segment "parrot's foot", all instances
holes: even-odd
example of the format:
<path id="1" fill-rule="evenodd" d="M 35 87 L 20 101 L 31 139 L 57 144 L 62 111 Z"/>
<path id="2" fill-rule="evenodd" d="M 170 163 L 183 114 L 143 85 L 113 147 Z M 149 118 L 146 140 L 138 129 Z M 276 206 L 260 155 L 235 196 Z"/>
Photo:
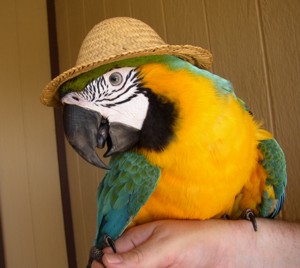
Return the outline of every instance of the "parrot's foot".
<path id="1" fill-rule="evenodd" d="M 226 214 L 223 214 L 221 218 L 225 220 L 230 220 L 230 216 L 229 215 L 225 213 Z"/>
<path id="2" fill-rule="evenodd" d="M 102 250 L 94 246 L 93 246 L 90 251 L 89 262 L 88 260 L 87 268 L 91 268 L 92 262 L 95 260 L 99 262 L 100 263 L 102 263 L 102 258 L 104 254 L 103 254 Z"/>
<path id="3" fill-rule="evenodd" d="M 102 250 L 103 249 L 100 249 L 95 246 L 93 246 L 90 251 L 90 254 L 88 263 L 86 268 L 91 268 L 92 262 L 95 260 L 100 263 L 103 264 L 102 262 L 102 258 L 104 254 Z M 114 253 L 116 253 L 116 249 L 115 244 L 113 240 L 110 236 L 106 235 L 105 235 L 103 239 L 105 247 L 106 246 L 111 248 L 112 249 Z"/>
<path id="4" fill-rule="evenodd" d="M 257 225 L 256 217 L 254 213 L 251 209 L 247 209 L 241 214 L 240 218 L 250 221 L 251 221 L 254 231 L 256 232 L 258 228 Z"/>

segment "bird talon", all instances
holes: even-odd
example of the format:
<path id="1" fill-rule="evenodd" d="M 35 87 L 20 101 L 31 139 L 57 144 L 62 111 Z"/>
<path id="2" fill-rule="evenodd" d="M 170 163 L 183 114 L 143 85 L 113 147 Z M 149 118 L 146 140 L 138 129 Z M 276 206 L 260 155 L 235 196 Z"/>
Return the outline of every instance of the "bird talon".
<path id="1" fill-rule="evenodd" d="M 256 217 L 254 213 L 251 209 L 247 208 L 249 209 L 247 209 L 242 213 L 241 218 L 247 220 L 251 222 L 254 230 L 256 232 L 258 228 L 257 225 Z"/>
<path id="2" fill-rule="evenodd" d="M 109 246 L 113 251 L 114 253 L 118 252 L 116 250 L 116 247 L 114 241 L 110 236 L 106 235 L 104 236 L 104 240 L 107 246 Z"/>
<path id="3" fill-rule="evenodd" d="M 224 214 L 223 214 L 221 218 L 225 220 L 230 220 L 230 216 L 226 213 Z"/>
<path id="4" fill-rule="evenodd" d="M 100 263 L 103 264 L 102 259 L 103 255 L 104 255 L 103 251 L 95 246 L 93 246 L 90 251 L 90 255 L 88 263 L 86 268 L 91 268 L 92 262 L 95 260 Z M 116 247 L 114 241 L 110 236 L 106 235 L 103 238 L 104 243 L 113 250 L 114 253 L 116 253 Z"/>
<path id="5" fill-rule="evenodd" d="M 90 251 L 90 255 L 89 260 L 87 266 L 87 268 L 91 268 L 92 262 L 95 260 L 102 264 L 102 258 L 104 254 L 103 254 L 102 250 L 94 246 L 93 246 Z"/>

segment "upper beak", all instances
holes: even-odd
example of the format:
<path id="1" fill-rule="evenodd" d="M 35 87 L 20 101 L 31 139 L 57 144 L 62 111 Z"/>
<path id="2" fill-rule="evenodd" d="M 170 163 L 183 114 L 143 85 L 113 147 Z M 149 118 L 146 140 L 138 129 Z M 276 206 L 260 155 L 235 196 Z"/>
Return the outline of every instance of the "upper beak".
<path id="1" fill-rule="evenodd" d="M 85 109 L 75 105 L 64 104 L 63 118 L 64 130 L 67 138 L 72 147 L 86 160 L 90 163 L 100 168 L 109 169 L 102 161 L 97 154 L 95 150 L 98 144 L 97 140 L 98 133 L 101 123 L 102 116 L 98 113 L 91 110 Z"/>
<path id="2" fill-rule="evenodd" d="M 116 153 L 123 152 L 134 146 L 139 141 L 139 130 L 124 124 L 115 122 L 108 124 L 104 124 L 100 113 L 80 107 L 76 105 L 64 104 L 63 119 L 65 133 L 68 140 L 72 147 L 88 162 L 100 168 L 108 169 L 108 168 L 99 157 L 96 152 L 96 147 L 103 148 L 106 142 L 108 149 L 104 156 L 110 156 Z"/>

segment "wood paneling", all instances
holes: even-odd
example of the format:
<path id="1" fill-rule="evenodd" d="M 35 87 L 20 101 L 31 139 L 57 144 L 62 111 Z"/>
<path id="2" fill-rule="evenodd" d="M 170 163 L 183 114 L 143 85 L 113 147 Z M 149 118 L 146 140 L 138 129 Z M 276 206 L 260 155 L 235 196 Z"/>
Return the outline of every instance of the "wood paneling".
<path id="1" fill-rule="evenodd" d="M 88 31 L 101 20 L 104 18 L 105 10 L 105 5 L 103 0 L 90 0 L 84 2 L 84 10 L 86 21 L 86 32 Z"/>
<path id="2" fill-rule="evenodd" d="M 129 0 L 118 0 L 112 1 L 108 0 L 104 0 L 105 12 L 105 17 L 107 18 L 119 16 L 131 16 L 131 1 Z"/>
<path id="3" fill-rule="evenodd" d="M 167 0 L 163 1 L 165 22 L 166 26 L 166 42 L 173 44 L 187 44 L 194 45 L 202 47 L 206 49 L 210 49 L 209 44 L 208 32 L 207 23 L 206 12 L 203 0 L 192 0 L 186 1 L 183 5 L 183 1 L 177 0 Z"/>
<path id="4" fill-rule="evenodd" d="M 163 16 L 164 11 L 163 4 L 161 0 L 154 0 L 150 1 L 146 0 L 131 0 L 131 11 L 132 11 L 130 15 L 135 18 L 139 19 L 151 26 L 160 36 L 161 38 L 166 39 L 166 33 L 164 15 Z"/>
<path id="5" fill-rule="evenodd" d="M 66 70 L 74 65 L 80 44 L 87 32 L 93 25 L 106 18 L 117 16 L 130 16 L 140 19 L 149 24 L 168 42 L 172 44 L 189 44 L 196 45 L 209 49 L 213 53 L 214 59 L 212 71 L 232 81 L 234 87 L 238 95 L 251 107 L 256 119 L 275 134 L 286 153 L 289 177 L 286 203 L 283 215 L 284 219 L 291 220 L 300 220 L 299 197 L 300 185 L 298 177 L 300 172 L 298 163 L 300 155 L 300 143 L 298 139 L 300 121 L 299 112 L 300 91 L 296 85 L 300 85 L 299 67 L 299 33 L 300 25 L 297 13 L 300 9 L 298 0 L 275 1 L 265 0 L 233 0 L 229 1 L 219 0 L 152 0 L 104 0 L 100 1 L 92 0 L 88 1 L 82 0 L 63 0 L 57 1 L 58 33 L 60 61 L 61 71 Z M 79 256 L 79 267 L 84 266 L 88 249 L 92 242 L 95 230 L 95 200 L 97 184 L 102 176 L 101 172 L 83 161 L 68 145 L 67 152 L 72 200 L 73 217 L 75 226 L 76 246 Z"/>
<path id="6" fill-rule="evenodd" d="M 283 3 L 277 0 L 271 1 L 259 1 L 259 6 L 261 10 L 262 24 L 262 28 L 266 50 L 266 60 L 267 70 L 269 77 L 271 102 L 272 108 L 271 112 L 274 122 L 274 132 L 285 152 L 287 159 L 288 176 L 287 197 L 286 203 L 283 211 L 284 217 L 290 220 L 300 220 L 300 211 L 299 207 L 300 201 L 300 182 L 299 178 L 300 172 L 300 167 L 299 163 L 300 155 L 300 141 L 298 138 L 300 131 L 300 90 L 299 86 L 300 82 L 300 17 L 299 15 L 300 5 L 299 1 L 288 0 Z"/>
<path id="7" fill-rule="evenodd" d="M 67 1 L 68 23 L 69 37 L 70 47 L 69 45 L 71 61 L 72 63 L 76 62 L 77 56 L 83 39 L 86 33 L 86 17 L 85 17 L 83 1 L 81 0 L 69 0 Z"/>
<path id="8" fill-rule="evenodd" d="M 61 71 L 63 71 L 69 68 L 69 66 L 71 66 L 76 62 L 72 62 L 71 57 L 71 52 L 70 48 L 71 44 L 71 41 L 69 37 L 70 34 L 69 29 L 69 23 L 68 16 L 69 12 L 67 8 L 67 2 L 65 1 L 55 1 L 56 18 L 57 28 L 56 26 L 58 45 L 59 67 Z"/>
<path id="9" fill-rule="evenodd" d="M 206 3 L 211 50 L 214 57 L 213 71 L 218 74 L 228 79 L 232 82 L 238 96 L 244 100 L 251 108 L 258 121 L 263 120 L 264 126 L 271 130 L 272 123 L 268 103 L 268 91 L 264 69 L 263 49 L 261 43 L 259 31 L 260 27 L 257 17 L 255 5 L 255 1 L 244 1 L 234 0 L 230 2 L 230 5 L 225 5 L 224 1 L 218 0 L 206 1 Z"/>
<path id="10" fill-rule="evenodd" d="M 1 214 L 6 264 L 7 268 L 20 267 L 66 267 L 67 263 L 62 213 L 61 199 L 56 152 L 53 111 L 42 106 L 39 100 L 41 90 L 50 78 L 49 50 L 48 46 L 46 1 L 31 0 L 26 2 L 17 0 L 3 2 L 0 13 L 2 41 L 0 45 L 1 69 L 1 95 L 0 116 L 1 120 L 0 151 L 0 182 Z"/>

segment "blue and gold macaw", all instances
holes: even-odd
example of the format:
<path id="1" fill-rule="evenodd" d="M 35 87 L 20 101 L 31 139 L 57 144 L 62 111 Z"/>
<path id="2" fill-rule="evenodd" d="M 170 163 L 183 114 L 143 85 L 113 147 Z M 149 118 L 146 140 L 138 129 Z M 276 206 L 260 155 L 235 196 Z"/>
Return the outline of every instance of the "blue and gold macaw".
<path id="1" fill-rule="evenodd" d="M 101 259 L 101 249 L 108 245 L 114 247 L 112 240 L 117 239 L 128 226 L 161 219 L 201 219 L 220 218 L 225 215 L 233 219 L 244 217 L 251 219 L 256 230 L 255 216 L 273 218 L 279 213 L 285 197 L 286 175 L 285 157 L 279 145 L 269 132 L 262 129 L 254 120 L 249 108 L 235 94 L 230 82 L 205 70 L 200 69 L 185 61 L 171 55 L 156 55 L 123 60 L 98 67 L 66 82 L 60 88 L 61 101 L 64 105 L 64 124 L 66 135 L 70 143 L 81 156 L 89 162 L 99 167 L 109 169 L 98 189 L 98 216 L 97 233 L 91 259 Z M 95 151 L 96 147 L 103 148 L 106 144 L 108 149 L 104 156 L 112 156 L 108 167 L 102 162 Z"/>

